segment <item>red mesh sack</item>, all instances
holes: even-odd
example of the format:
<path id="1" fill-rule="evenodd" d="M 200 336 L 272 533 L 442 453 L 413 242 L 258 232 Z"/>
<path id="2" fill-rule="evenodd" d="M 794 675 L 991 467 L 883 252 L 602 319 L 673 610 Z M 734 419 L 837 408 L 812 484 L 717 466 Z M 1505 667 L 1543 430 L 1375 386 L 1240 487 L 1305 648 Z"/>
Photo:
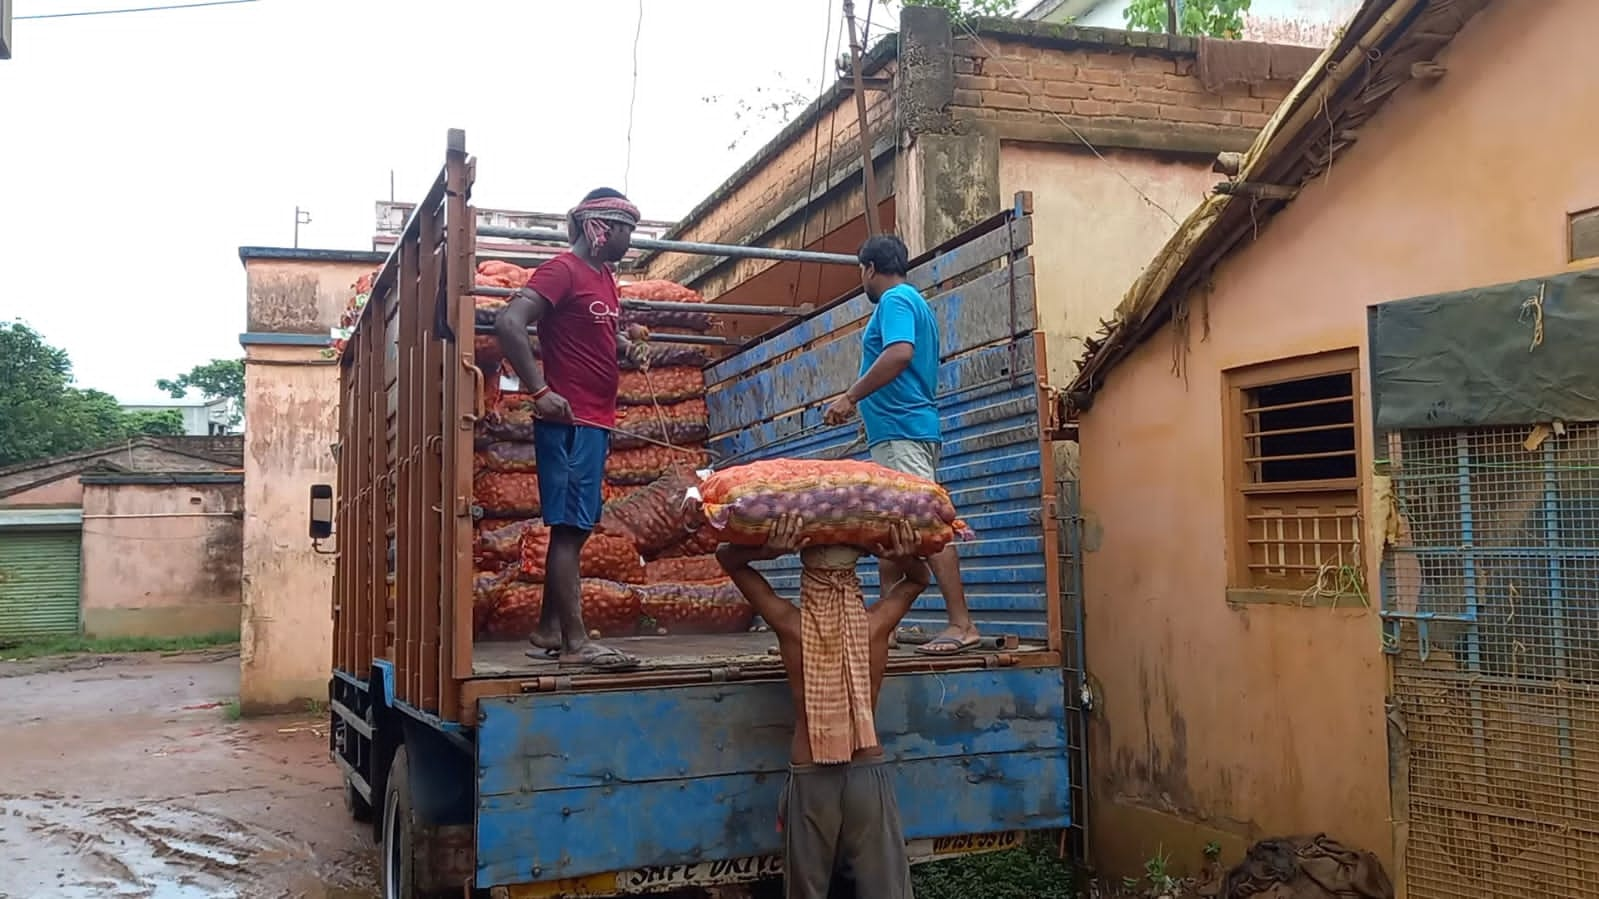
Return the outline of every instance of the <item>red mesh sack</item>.
<path id="1" fill-rule="evenodd" d="M 645 575 L 644 564 L 632 542 L 625 537 L 603 534 L 593 534 L 585 543 L 580 556 L 580 575 L 585 578 L 598 578 L 625 583 L 642 583 Z M 550 530 L 544 527 L 525 529 L 521 540 L 519 572 L 522 578 L 534 582 L 544 582 L 546 574 L 545 566 L 549 546 Z"/>
<path id="2" fill-rule="evenodd" d="M 481 286 L 491 286 L 515 289 L 526 286 L 532 274 L 532 269 L 524 268 L 511 263 L 498 260 L 484 260 L 478 264 L 475 282 Z"/>
<path id="3" fill-rule="evenodd" d="M 726 580 L 728 576 L 713 554 L 689 557 L 659 559 L 645 565 L 645 584 L 686 583 Z"/>
<path id="4" fill-rule="evenodd" d="M 715 528 L 708 524 L 702 524 L 699 529 L 682 540 L 667 547 L 654 555 L 655 559 L 689 558 L 713 553 L 723 541 Z"/>
<path id="5" fill-rule="evenodd" d="M 629 636 L 638 634 L 640 614 L 640 597 L 636 587 L 603 579 L 584 579 L 582 583 L 582 612 L 585 626 L 592 631 L 597 631 L 603 636 Z"/>
<path id="6" fill-rule="evenodd" d="M 695 504 L 688 500 L 688 491 L 699 480 L 692 470 L 683 468 L 673 470 L 627 498 L 615 502 L 606 507 L 597 528 L 599 532 L 628 538 L 645 557 L 684 539 L 684 535 L 701 526 L 702 520 Z"/>
<path id="7" fill-rule="evenodd" d="M 611 445 L 613 449 L 629 449 L 652 445 L 647 441 L 652 440 L 682 446 L 703 443 L 709 436 L 707 408 L 703 399 L 694 399 L 669 405 L 655 406 L 625 406 L 617 408 L 617 431 L 613 436 Z"/>
<path id="8" fill-rule="evenodd" d="M 937 483 L 872 463 L 849 460 L 819 461 L 778 459 L 738 465 L 710 475 L 698 488 L 706 517 L 725 541 L 747 545 L 763 545 L 774 521 L 784 513 L 797 513 L 804 521 L 803 535 L 814 545 L 847 545 L 871 552 L 886 545 L 892 523 L 907 519 L 918 533 L 920 552 L 930 556 L 955 539 L 972 539 L 968 526 L 958 519 L 948 493 Z"/>
<path id="9" fill-rule="evenodd" d="M 662 279 L 650 279 L 618 284 L 618 295 L 623 298 L 677 302 L 704 302 L 703 296 L 692 289 L 674 282 Z"/>
<path id="10" fill-rule="evenodd" d="M 696 346 L 657 342 L 646 343 L 646 355 L 651 369 L 662 369 L 676 367 L 693 367 L 703 369 L 710 361 L 709 355 L 703 348 Z M 639 369 L 638 363 L 630 358 L 619 357 L 620 366 L 625 371 L 634 371 Z"/>
<path id="11" fill-rule="evenodd" d="M 656 480 L 672 469 L 681 467 L 702 468 L 709 464 L 709 455 L 701 451 L 676 450 L 650 445 L 637 448 L 613 450 L 606 459 L 605 476 L 608 483 L 619 485 L 646 485 Z"/>
<path id="12" fill-rule="evenodd" d="M 603 503 L 608 506 L 613 503 L 629 497 L 643 488 L 642 486 L 618 485 L 607 482 L 602 485 L 602 493 Z"/>
<path id="13" fill-rule="evenodd" d="M 485 564 L 492 564 L 500 566 L 519 563 L 521 558 L 521 543 L 523 535 L 529 530 L 543 527 L 543 523 L 537 518 L 508 522 L 496 528 L 480 530 L 475 544 L 474 557 L 483 560 L 480 567 Z"/>
<path id="14" fill-rule="evenodd" d="M 642 616 L 672 634 L 702 634 L 735 633 L 747 631 L 753 622 L 755 612 L 729 580 L 715 583 L 674 583 L 653 585 L 637 588 Z"/>
<path id="15" fill-rule="evenodd" d="M 618 391 L 618 405 L 653 405 L 657 402 L 668 405 L 691 399 L 703 398 L 705 394 L 704 372 L 702 368 L 683 366 L 652 369 L 647 373 L 640 371 L 625 371 L 621 375 Z"/>
<path id="16" fill-rule="evenodd" d="M 473 612 L 474 634 L 483 634 L 491 617 L 499 605 L 505 590 L 514 581 L 514 573 L 488 572 L 479 571 L 474 577 Z"/>
<path id="17" fill-rule="evenodd" d="M 538 622 L 542 608 L 542 585 L 519 582 L 507 583 L 485 616 L 481 636 L 490 639 L 525 639 L 532 633 Z"/>
<path id="18" fill-rule="evenodd" d="M 479 471 L 491 471 L 513 473 L 537 473 L 536 456 L 533 444 L 524 442 L 500 441 L 489 444 L 476 454 L 476 461 L 479 466 Z"/>
<path id="19" fill-rule="evenodd" d="M 478 423 L 475 438 L 477 443 L 484 444 L 502 441 L 532 443 L 536 418 L 533 413 L 533 406 L 529 394 L 522 392 L 499 392 L 485 390 L 486 409 L 483 419 Z"/>
<path id="20" fill-rule="evenodd" d="M 538 516 L 541 512 L 537 474 L 491 471 L 475 472 L 473 501 L 482 511 L 484 517 L 503 518 L 526 518 Z"/>

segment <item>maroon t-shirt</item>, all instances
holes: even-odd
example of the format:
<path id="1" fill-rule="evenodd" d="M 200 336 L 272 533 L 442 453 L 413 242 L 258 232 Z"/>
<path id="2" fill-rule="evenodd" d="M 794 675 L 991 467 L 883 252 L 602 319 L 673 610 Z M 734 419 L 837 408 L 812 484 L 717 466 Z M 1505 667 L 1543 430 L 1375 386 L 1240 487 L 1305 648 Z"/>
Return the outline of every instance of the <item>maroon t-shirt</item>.
<path id="1" fill-rule="evenodd" d="M 568 251 L 538 266 L 526 286 L 548 300 L 552 309 L 537 323 L 545 378 L 552 390 L 567 399 L 576 420 L 614 428 L 620 374 L 617 353 L 620 305 L 615 278 L 608 270 L 598 270 Z"/>

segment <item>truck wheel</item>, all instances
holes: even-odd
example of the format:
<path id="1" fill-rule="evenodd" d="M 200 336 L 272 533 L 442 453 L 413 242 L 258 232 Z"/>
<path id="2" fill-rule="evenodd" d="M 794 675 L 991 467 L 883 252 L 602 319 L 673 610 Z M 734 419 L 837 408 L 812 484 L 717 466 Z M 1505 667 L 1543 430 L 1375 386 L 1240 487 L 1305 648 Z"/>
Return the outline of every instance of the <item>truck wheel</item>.
<path id="1" fill-rule="evenodd" d="M 418 858 L 426 849 L 420 842 L 427 830 L 416 817 L 412 800 L 408 772 L 407 752 L 403 745 L 396 750 L 389 771 L 383 804 L 380 880 L 384 899 L 431 899 L 438 894 L 428 890 L 418 880 L 419 869 Z"/>
<path id="2" fill-rule="evenodd" d="M 355 787 L 352 781 L 346 778 L 344 782 L 344 802 L 347 813 L 357 822 L 366 823 L 372 820 L 374 812 L 372 805 L 365 799 Z"/>

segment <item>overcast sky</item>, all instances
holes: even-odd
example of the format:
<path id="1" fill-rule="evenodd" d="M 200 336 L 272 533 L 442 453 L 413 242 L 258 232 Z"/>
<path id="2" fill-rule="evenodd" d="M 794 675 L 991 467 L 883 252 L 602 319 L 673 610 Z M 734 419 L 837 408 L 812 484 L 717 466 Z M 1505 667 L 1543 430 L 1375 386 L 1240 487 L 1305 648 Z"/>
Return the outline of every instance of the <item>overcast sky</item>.
<path id="1" fill-rule="evenodd" d="M 388 198 L 392 169 L 398 200 L 415 199 L 442 164 L 446 129 L 460 126 L 479 162 L 474 201 L 486 207 L 562 211 L 593 185 L 624 187 L 633 42 L 640 0 L 270 0 L 190 10 L 34 20 L 25 16 L 191 0 L 16 0 L 12 60 L 0 62 L 0 168 L 8 176 L 0 223 L 0 321 L 21 318 L 71 354 L 80 385 L 105 390 L 128 402 L 160 397 L 153 382 L 212 358 L 237 356 L 244 323 L 244 276 L 236 253 L 240 245 L 290 246 L 297 203 L 314 219 L 301 229 L 301 247 L 370 249 L 376 200 Z M 727 147 L 748 125 L 736 117 L 736 97 L 756 102 L 782 86 L 814 97 L 824 66 L 824 31 L 840 0 L 645 0 L 629 190 L 648 218 L 675 219 L 712 190 L 783 124 L 773 117 L 733 151 Z"/>

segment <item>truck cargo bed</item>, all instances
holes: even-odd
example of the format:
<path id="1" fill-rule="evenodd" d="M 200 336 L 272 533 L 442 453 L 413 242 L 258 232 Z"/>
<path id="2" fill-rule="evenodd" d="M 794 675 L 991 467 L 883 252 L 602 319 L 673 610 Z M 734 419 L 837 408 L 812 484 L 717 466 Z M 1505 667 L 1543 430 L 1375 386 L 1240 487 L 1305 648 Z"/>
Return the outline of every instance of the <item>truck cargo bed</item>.
<path id="1" fill-rule="evenodd" d="M 730 666 L 773 666 L 775 676 L 780 662 L 775 652 L 776 636 L 769 632 L 694 636 L 645 636 L 602 640 L 604 644 L 634 655 L 641 660 L 640 672 Z M 474 644 L 473 659 L 475 677 L 493 677 L 591 670 L 578 668 L 562 668 L 557 659 L 534 659 L 525 654 L 529 647 L 525 641 L 479 641 Z M 919 662 L 941 661 L 944 657 L 932 657 L 916 653 L 912 646 L 901 646 L 890 653 L 890 667 L 894 670 L 914 670 Z M 1046 651 L 1044 646 L 1024 646 L 1002 651 L 1013 654 Z M 963 658 L 999 654 L 999 649 L 982 653 L 970 652 L 962 654 Z"/>

